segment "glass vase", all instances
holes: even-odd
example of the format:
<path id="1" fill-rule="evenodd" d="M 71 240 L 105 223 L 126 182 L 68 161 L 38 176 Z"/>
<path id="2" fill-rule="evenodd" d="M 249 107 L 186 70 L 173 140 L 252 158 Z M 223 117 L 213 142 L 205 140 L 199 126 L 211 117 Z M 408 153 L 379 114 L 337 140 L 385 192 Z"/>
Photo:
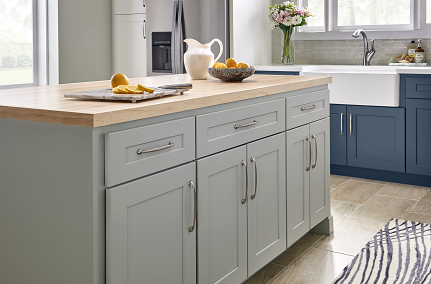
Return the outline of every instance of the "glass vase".
<path id="1" fill-rule="evenodd" d="M 292 65 L 295 63 L 294 60 L 294 47 L 291 40 L 292 36 L 294 32 L 294 28 L 292 27 L 287 27 L 283 29 L 283 34 L 284 34 L 282 50 L 281 59 L 281 63 L 284 64 L 288 65 Z"/>

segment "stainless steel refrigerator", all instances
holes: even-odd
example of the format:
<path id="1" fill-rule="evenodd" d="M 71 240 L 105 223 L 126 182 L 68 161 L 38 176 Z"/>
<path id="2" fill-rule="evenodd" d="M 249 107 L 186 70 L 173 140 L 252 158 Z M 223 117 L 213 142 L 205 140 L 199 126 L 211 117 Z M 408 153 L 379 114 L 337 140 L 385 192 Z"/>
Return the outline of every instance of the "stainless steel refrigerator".
<path id="1" fill-rule="evenodd" d="M 192 38 L 203 44 L 210 42 L 213 38 L 218 38 L 222 41 L 224 49 L 223 54 L 218 62 L 224 62 L 229 56 L 229 0 L 147 0 L 146 4 L 147 10 L 147 35 L 151 36 L 147 43 L 147 71 L 148 76 L 165 75 L 169 73 L 176 74 L 185 72 L 183 60 L 187 47 L 183 40 L 187 38 Z M 213 44 L 211 50 L 217 56 L 219 52 L 219 45 Z M 162 65 L 167 66 L 162 70 L 155 70 L 153 66 Z M 166 40 L 157 40 L 157 38 L 162 38 Z"/>

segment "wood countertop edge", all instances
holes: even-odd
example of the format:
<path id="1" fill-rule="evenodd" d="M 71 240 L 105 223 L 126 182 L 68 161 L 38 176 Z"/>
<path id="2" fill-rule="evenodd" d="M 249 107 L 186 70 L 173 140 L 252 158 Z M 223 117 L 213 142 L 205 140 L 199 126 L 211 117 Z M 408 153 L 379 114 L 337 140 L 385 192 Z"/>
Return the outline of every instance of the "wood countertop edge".
<path id="1" fill-rule="evenodd" d="M 260 97 L 302 89 L 329 84 L 333 81 L 331 77 L 312 77 L 304 78 L 298 78 L 305 79 L 293 82 L 279 81 L 274 81 L 272 86 L 255 87 L 255 88 L 238 91 L 231 93 L 226 92 L 219 94 L 191 96 L 184 96 L 170 97 L 172 101 L 161 101 L 155 104 L 147 105 L 134 104 L 122 109 L 108 111 L 95 113 L 88 113 L 76 111 L 67 111 L 10 106 L 4 105 L 0 105 L 0 117 L 14 119 L 53 123 L 68 125 L 88 127 L 99 127 L 136 120 L 180 112 L 212 106 Z"/>
<path id="2" fill-rule="evenodd" d="M 233 102 L 271 95 L 286 92 L 309 88 L 328 84 L 332 82 L 332 77 L 322 77 L 318 78 L 314 77 L 312 81 L 306 80 L 294 83 L 282 83 L 273 86 L 260 89 L 239 91 L 233 94 L 229 93 L 224 93 L 215 95 L 198 97 L 193 97 L 179 101 L 166 102 L 162 104 L 138 107 L 130 109 L 119 110 L 103 113 L 94 114 L 94 120 L 93 127 L 97 127 L 147 118 L 180 112 Z M 115 123 L 112 122 L 113 119 Z"/>

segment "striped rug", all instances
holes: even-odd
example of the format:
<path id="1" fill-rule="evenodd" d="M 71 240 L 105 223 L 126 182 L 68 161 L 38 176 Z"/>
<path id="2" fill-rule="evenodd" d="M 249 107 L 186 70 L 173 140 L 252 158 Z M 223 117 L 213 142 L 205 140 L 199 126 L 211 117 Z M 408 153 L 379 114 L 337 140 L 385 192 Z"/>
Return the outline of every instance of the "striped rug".
<path id="1" fill-rule="evenodd" d="M 396 219 L 391 219 L 366 245 L 356 257 L 343 270 L 337 278 L 331 283 L 338 284 L 380 283 L 395 284 L 431 283 L 431 235 L 430 233 L 431 225 L 423 223 Z"/>

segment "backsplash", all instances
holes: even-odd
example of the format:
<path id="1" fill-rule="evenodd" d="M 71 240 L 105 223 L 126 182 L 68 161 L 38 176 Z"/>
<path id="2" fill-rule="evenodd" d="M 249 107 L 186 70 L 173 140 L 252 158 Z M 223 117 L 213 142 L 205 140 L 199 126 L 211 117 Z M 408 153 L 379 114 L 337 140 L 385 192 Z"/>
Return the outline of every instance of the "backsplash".
<path id="1" fill-rule="evenodd" d="M 361 65 L 363 60 L 363 54 L 364 50 L 362 37 L 357 39 L 341 40 L 296 40 L 292 41 L 295 48 L 295 64 L 298 65 Z M 371 65 L 388 65 L 392 56 L 402 54 L 407 52 L 407 47 L 413 39 L 386 39 L 382 40 L 375 40 L 375 45 L 376 53 L 371 61 Z M 283 34 L 280 28 L 273 31 L 272 43 L 273 41 L 272 56 L 272 64 L 280 64 L 281 56 Z M 431 39 L 422 39 L 422 46 L 425 51 L 425 56 L 426 62 L 431 63 Z"/>

